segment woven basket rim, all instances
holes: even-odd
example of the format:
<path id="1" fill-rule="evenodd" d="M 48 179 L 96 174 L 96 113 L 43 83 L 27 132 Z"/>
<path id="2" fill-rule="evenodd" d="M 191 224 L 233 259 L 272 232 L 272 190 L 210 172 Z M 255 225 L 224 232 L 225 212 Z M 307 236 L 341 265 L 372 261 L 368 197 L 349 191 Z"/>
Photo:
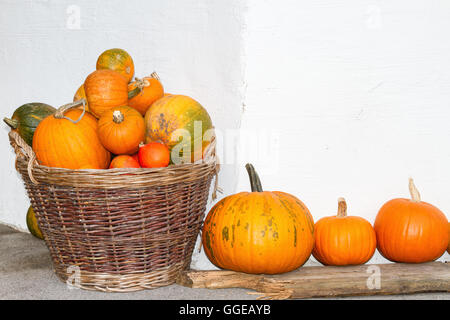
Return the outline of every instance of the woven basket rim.
<path id="1" fill-rule="evenodd" d="M 16 154 L 16 168 L 22 167 L 27 169 L 30 180 L 34 183 L 45 183 L 57 186 L 79 186 L 85 188 L 101 188 L 105 189 L 118 188 L 128 188 L 133 189 L 142 187 L 157 186 L 186 182 L 201 179 L 208 175 L 215 174 L 217 179 L 217 174 L 220 168 L 215 150 L 215 138 L 211 141 L 210 145 L 205 151 L 204 159 L 193 163 L 176 164 L 172 164 L 167 167 L 157 168 L 125 168 L 103 169 L 71 169 L 45 166 L 38 163 L 34 152 L 30 146 L 23 140 L 17 132 L 11 131 L 9 134 L 10 142 Z"/>

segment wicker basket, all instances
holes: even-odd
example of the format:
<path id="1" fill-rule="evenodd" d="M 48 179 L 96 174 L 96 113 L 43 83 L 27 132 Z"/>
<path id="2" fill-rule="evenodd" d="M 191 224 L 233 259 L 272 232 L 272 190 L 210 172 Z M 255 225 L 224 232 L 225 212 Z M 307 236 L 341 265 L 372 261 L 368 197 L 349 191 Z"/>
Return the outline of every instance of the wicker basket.
<path id="1" fill-rule="evenodd" d="M 203 162 L 190 164 L 174 165 L 164 168 L 148 169 L 72 170 L 42 166 L 37 163 L 34 152 L 16 132 L 10 132 L 9 137 L 16 154 L 16 168 L 21 175 L 40 227 L 51 255 L 55 272 L 61 280 L 84 289 L 119 292 L 156 288 L 174 283 L 179 272 L 189 267 L 196 240 L 202 224 L 213 176 L 217 174 L 218 168 L 214 141 L 210 144 Z"/>

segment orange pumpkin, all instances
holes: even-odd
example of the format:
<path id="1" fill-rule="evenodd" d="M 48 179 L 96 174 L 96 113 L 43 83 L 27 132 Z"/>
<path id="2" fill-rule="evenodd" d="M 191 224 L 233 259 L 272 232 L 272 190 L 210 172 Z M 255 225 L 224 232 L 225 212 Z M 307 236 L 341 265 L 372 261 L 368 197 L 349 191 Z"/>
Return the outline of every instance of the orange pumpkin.
<path id="1" fill-rule="evenodd" d="M 60 107 L 54 115 L 50 115 L 40 122 L 34 134 L 32 147 L 36 155 L 37 160 L 44 166 L 65 168 L 72 169 L 103 169 L 108 168 L 110 160 L 110 154 L 102 145 L 97 135 L 97 120 L 90 113 L 77 109 L 70 109 L 78 107 L 80 103 L 73 103 Z"/>
<path id="2" fill-rule="evenodd" d="M 128 88 L 126 79 L 122 75 L 115 71 L 106 69 L 104 70 L 98 70 L 91 73 L 86 79 L 84 83 L 84 87 L 87 100 L 89 107 L 91 113 L 98 118 L 106 111 L 114 107 L 127 105 L 128 99 Z"/>
<path id="3" fill-rule="evenodd" d="M 149 77 L 145 77 L 142 79 L 135 78 L 137 79 L 128 85 L 129 94 L 138 88 L 138 93 L 129 95 L 128 105 L 133 108 L 137 110 L 144 116 L 147 110 L 152 104 L 154 102 L 164 96 L 164 90 L 159 78 L 155 72 Z"/>
<path id="4" fill-rule="evenodd" d="M 315 234 L 315 243 L 313 251 L 313 256 L 320 262 L 325 265 L 332 265 L 336 266 L 345 265 L 357 265 L 366 263 L 374 254 L 376 247 L 376 237 L 375 232 L 371 224 L 366 220 L 360 217 L 354 216 L 347 216 L 347 206 L 344 198 L 339 198 L 338 203 L 338 212 L 336 216 L 324 217 L 317 221 L 314 228 Z"/>
<path id="5" fill-rule="evenodd" d="M 378 250 L 387 259 L 395 262 L 418 263 L 432 261 L 440 257 L 445 251 L 449 243 L 448 224 L 446 216 L 436 207 L 426 202 L 421 201 L 419 193 L 411 178 L 409 181 L 409 188 L 411 195 L 411 199 L 406 199 L 400 198 L 391 200 L 384 204 L 378 213 L 374 224 L 377 240 Z"/>
<path id="6" fill-rule="evenodd" d="M 121 106 L 112 108 L 103 113 L 98 122 L 98 136 L 101 142 L 106 149 L 115 154 L 132 154 L 137 152 L 139 148 L 139 144 L 144 141 L 145 131 L 145 126 L 144 119 L 140 113 L 136 110 L 127 106 Z"/>
<path id="7" fill-rule="evenodd" d="M 314 242 L 314 221 L 307 207 L 296 197 L 288 193 L 276 191 L 272 192 L 262 190 L 259 178 L 252 165 L 247 164 L 246 168 L 249 174 L 252 192 L 243 192 L 228 196 L 217 203 L 210 211 L 205 220 L 202 235 L 203 247 L 208 258 L 215 265 L 221 268 L 242 272 L 258 274 L 274 274 L 286 272 L 296 269 L 305 263 L 311 254 Z"/>
<path id="8" fill-rule="evenodd" d="M 108 69 L 116 71 L 123 75 L 126 79 L 127 83 L 131 81 L 134 75 L 134 64 L 133 60 L 129 54 L 124 50 L 119 48 L 115 48 L 104 51 L 98 58 L 96 65 L 96 70 Z"/>
<path id="9" fill-rule="evenodd" d="M 129 155 L 117 155 L 111 162 L 109 168 L 140 168 L 139 162 L 135 160 L 135 158 Z"/>
<path id="10" fill-rule="evenodd" d="M 74 102 L 83 99 L 85 99 L 86 102 L 84 107 L 86 111 L 89 111 L 89 107 L 86 96 L 84 88 L 84 84 L 82 84 L 78 89 L 75 94 L 73 100 Z M 81 106 L 80 109 L 83 109 L 83 106 Z"/>

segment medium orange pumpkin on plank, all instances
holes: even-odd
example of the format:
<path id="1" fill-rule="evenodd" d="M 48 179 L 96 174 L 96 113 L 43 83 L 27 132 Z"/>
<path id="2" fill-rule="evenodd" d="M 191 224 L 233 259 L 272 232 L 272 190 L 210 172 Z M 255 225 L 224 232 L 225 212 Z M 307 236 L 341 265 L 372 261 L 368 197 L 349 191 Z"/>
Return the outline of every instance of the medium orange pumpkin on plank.
<path id="1" fill-rule="evenodd" d="M 258 274 L 275 274 L 291 271 L 303 265 L 311 255 L 314 242 L 314 221 L 307 207 L 296 197 L 288 193 L 276 191 L 272 192 L 262 190 L 259 178 L 252 165 L 247 164 L 246 168 L 249 174 L 252 192 L 242 192 L 226 197 L 220 201 L 211 209 L 206 218 L 202 232 L 202 242 L 206 255 L 213 264 L 221 268 L 242 272 Z"/>
<path id="2" fill-rule="evenodd" d="M 131 81 L 134 75 L 134 63 L 132 58 L 129 53 L 122 49 L 118 48 L 113 48 L 105 51 L 98 57 L 96 65 L 97 70 L 107 69 L 116 71 L 123 75 L 126 79 L 127 83 Z"/>
<path id="3" fill-rule="evenodd" d="M 110 152 L 104 148 L 97 135 L 97 119 L 89 113 L 78 109 L 71 109 L 79 106 L 80 102 L 65 105 L 59 108 L 55 114 L 47 117 L 39 123 L 34 134 L 32 147 L 40 164 L 51 167 L 56 167 L 72 169 L 103 169 L 108 168 L 110 160 Z"/>
<path id="4" fill-rule="evenodd" d="M 129 98 L 128 105 L 133 108 L 137 110 L 144 116 L 149 107 L 153 104 L 152 103 L 164 96 L 164 90 L 159 78 L 155 72 L 149 77 L 145 77 L 141 79 L 137 78 L 132 82 L 128 86 L 129 94 L 138 87 L 138 90 L 136 94 L 133 93 Z"/>
<path id="5" fill-rule="evenodd" d="M 394 262 L 417 263 L 432 261 L 438 258 L 444 253 L 448 246 L 449 239 L 447 218 L 438 208 L 420 199 L 420 195 L 411 178 L 409 181 L 409 188 L 411 195 L 411 199 L 406 199 L 400 198 L 391 200 L 384 204 L 378 212 L 374 225 L 377 238 L 377 244 L 379 252 L 387 259 Z"/>
<path id="6" fill-rule="evenodd" d="M 106 111 L 114 107 L 127 105 L 128 99 L 128 87 L 126 79 L 119 73 L 108 69 L 98 70 L 91 73 L 86 79 L 84 83 L 84 88 L 90 112 L 98 118 Z"/>
<path id="7" fill-rule="evenodd" d="M 313 255 L 318 261 L 325 265 L 341 266 L 342 265 L 357 265 L 366 263 L 374 254 L 376 247 L 376 235 L 372 226 L 368 221 L 361 217 L 355 216 L 347 216 L 347 206 L 344 198 L 338 198 L 338 212 L 336 216 L 325 217 L 318 220 L 315 224 L 314 232 L 315 240 Z"/>
<path id="8" fill-rule="evenodd" d="M 140 113 L 133 108 L 126 106 L 118 106 L 110 109 L 104 112 L 98 121 L 98 136 L 102 144 L 106 149 L 115 154 L 133 154 L 137 152 L 139 148 L 139 144 L 144 141 L 145 131 L 145 126 L 144 119 Z"/>

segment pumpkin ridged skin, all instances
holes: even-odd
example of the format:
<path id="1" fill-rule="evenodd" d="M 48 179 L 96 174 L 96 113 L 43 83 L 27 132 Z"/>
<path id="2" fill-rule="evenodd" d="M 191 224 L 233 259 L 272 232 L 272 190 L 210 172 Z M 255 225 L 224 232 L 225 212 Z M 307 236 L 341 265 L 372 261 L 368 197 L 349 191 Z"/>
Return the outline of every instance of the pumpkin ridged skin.
<path id="1" fill-rule="evenodd" d="M 377 247 L 380 253 L 387 259 L 394 262 L 415 263 L 421 263 L 435 260 L 441 256 L 447 249 L 449 240 L 448 227 L 448 222 L 446 217 L 438 208 L 424 201 L 420 201 L 420 197 L 414 196 L 412 191 L 412 199 L 407 199 L 401 198 L 393 199 L 384 204 L 379 211 L 375 220 L 374 227 L 377 238 Z M 410 179 L 410 189 L 417 190 Z"/>
<path id="2" fill-rule="evenodd" d="M 303 265 L 311 255 L 314 242 L 314 224 L 312 216 L 306 206 L 295 196 L 279 191 L 263 191 L 261 192 L 242 192 L 226 197 L 217 203 L 210 211 L 205 220 L 202 232 L 202 241 L 205 252 L 210 261 L 218 267 L 241 272 L 257 274 L 276 274 L 291 271 Z"/>
<path id="3" fill-rule="evenodd" d="M 86 111 L 89 111 L 89 105 L 87 101 L 87 98 L 85 93 L 84 84 L 82 84 L 78 89 L 75 94 L 73 100 L 74 102 L 80 100 L 84 98 L 86 102 L 84 107 Z M 83 109 L 83 106 L 78 107 L 81 109 Z"/>
<path id="4" fill-rule="evenodd" d="M 41 230 L 40 229 L 32 206 L 30 206 L 27 212 L 26 219 L 26 221 L 28 229 L 32 235 L 42 240 L 44 239 L 44 237 Z"/>
<path id="5" fill-rule="evenodd" d="M 37 126 L 43 119 L 52 114 L 57 110 L 49 105 L 42 103 L 28 103 L 21 106 L 15 110 L 11 118 L 12 119 L 4 118 L 5 123 L 7 123 L 11 128 L 13 130 L 17 131 L 18 133 L 28 145 L 32 145 L 33 136 Z"/>
<path id="6" fill-rule="evenodd" d="M 145 139 L 145 124 L 142 115 L 136 110 L 127 106 L 121 106 L 112 108 L 103 113 L 98 122 L 98 136 L 102 144 L 106 149 L 115 154 L 133 154 L 137 152 L 139 148 L 139 144 Z"/>
<path id="7" fill-rule="evenodd" d="M 128 99 L 128 87 L 126 79 L 120 73 L 107 69 L 95 71 L 88 76 L 84 83 L 84 87 L 87 100 L 89 107 L 89 111 L 98 118 L 106 111 L 114 107 L 127 105 Z"/>
<path id="8" fill-rule="evenodd" d="M 65 168 L 72 169 L 103 169 L 108 168 L 110 161 L 110 152 L 103 147 L 97 135 L 97 121 L 95 117 L 86 111 L 80 121 L 75 124 L 66 119 L 58 119 L 53 115 L 46 118 L 37 126 L 33 140 L 33 149 L 36 155 L 37 160 L 44 166 Z M 76 109 L 66 111 L 64 115 L 74 121 L 78 120 L 82 113 L 82 110 Z"/>
<path id="9" fill-rule="evenodd" d="M 129 93 L 138 86 L 140 80 L 143 83 L 141 92 L 135 96 L 128 100 L 128 105 L 137 110 L 144 116 L 149 107 L 153 104 L 152 103 L 164 96 L 164 91 L 163 87 L 161 83 L 158 79 L 151 77 L 143 77 L 145 78 L 131 82 L 128 86 Z"/>
<path id="10" fill-rule="evenodd" d="M 155 101 L 147 111 L 145 115 L 146 131 L 146 143 L 153 142 L 162 142 L 167 146 L 171 152 L 173 147 L 178 144 L 177 147 L 186 146 L 188 150 L 190 143 L 191 158 L 183 162 L 201 159 L 204 150 L 209 144 L 208 140 L 203 141 L 205 134 L 208 130 L 213 128 L 211 119 L 207 111 L 196 100 L 184 95 L 170 95 Z M 173 134 L 177 129 L 182 129 L 189 133 L 191 139 L 181 141 L 181 137 L 177 139 Z M 201 131 L 195 132 L 195 127 L 197 121 L 201 126 Z"/>
<path id="11" fill-rule="evenodd" d="M 96 65 L 96 69 L 99 70 L 107 69 L 116 71 L 123 75 L 128 83 L 131 81 L 134 75 L 134 64 L 133 60 L 129 54 L 125 50 L 118 48 L 114 48 L 105 51 L 98 57 Z"/>
<path id="12" fill-rule="evenodd" d="M 358 265 L 366 263 L 374 254 L 376 247 L 376 234 L 371 224 L 366 220 L 357 216 L 338 215 L 336 216 L 324 217 L 317 221 L 314 228 L 315 234 L 315 243 L 313 251 L 313 256 L 320 262 L 325 265 L 341 266 L 344 265 Z"/>

